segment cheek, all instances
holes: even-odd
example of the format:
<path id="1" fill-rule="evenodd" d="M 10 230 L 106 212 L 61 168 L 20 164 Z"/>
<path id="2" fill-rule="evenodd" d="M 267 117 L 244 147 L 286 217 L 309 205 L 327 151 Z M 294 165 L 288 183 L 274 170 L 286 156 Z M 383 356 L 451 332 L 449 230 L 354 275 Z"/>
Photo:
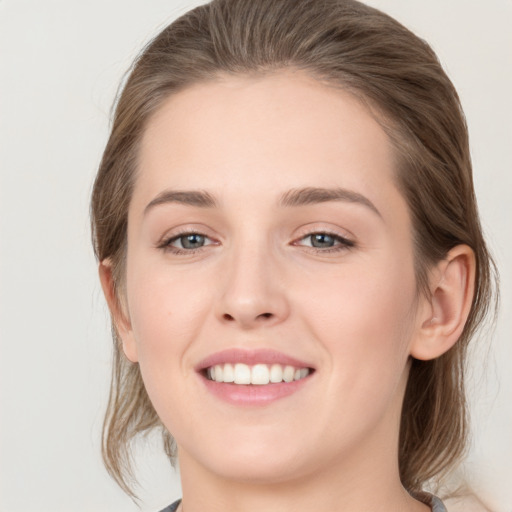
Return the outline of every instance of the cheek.
<path id="1" fill-rule="evenodd" d="M 358 386 L 363 390 L 374 392 L 379 387 L 384 393 L 387 382 L 392 388 L 399 380 L 405 367 L 408 356 L 408 345 L 413 335 L 416 286 L 412 264 L 402 264 L 390 261 L 385 265 L 363 265 L 359 271 L 353 267 L 349 271 L 319 282 L 318 291 L 316 300 L 309 300 L 310 307 L 308 316 L 315 337 L 321 341 L 334 369 L 333 374 L 344 381 L 347 388 L 354 389 Z"/>
<path id="2" fill-rule="evenodd" d="M 128 293 L 131 324 L 141 366 L 155 362 L 160 362 L 159 366 L 164 367 L 174 366 L 180 362 L 177 356 L 183 353 L 192 340 L 196 337 L 201 326 L 201 320 L 209 309 L 210 300 L 208 286 L 200 286 L 200 283 L 184 280 L 178 275 L 155 269 L 153 271 L 134 276 L 128 287 Z"/>
<path id="3" fill-rule="evenodd" d="M 208 295 L 208 287 L 183 279 L 174 273 L 170 275 L 163 270 L 154 268 L 151 272 L 145 272 L 140 276 L 133 276 L 129 291 L 129 307 L 134 339 L 137 349 L 139 366 L 146 390 L 156 411 L 171 431 L 179 431 L 176 422 L 186 429 L 194 426 L 189 424 L 190 418 L 180 413 L 188 410 L 188 404 L 193 402 L 195 390 L 193 365 L 190 356 L 190 348 L 200 336 L 200 331 L 210 308 L 211 299 Z"/>

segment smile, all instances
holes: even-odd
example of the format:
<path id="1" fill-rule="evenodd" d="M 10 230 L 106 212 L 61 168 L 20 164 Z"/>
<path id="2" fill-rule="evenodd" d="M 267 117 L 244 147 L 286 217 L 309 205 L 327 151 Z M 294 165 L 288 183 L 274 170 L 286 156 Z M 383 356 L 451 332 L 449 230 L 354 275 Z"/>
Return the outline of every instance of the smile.
<path id="1" fill-rule="evenodd" d="M 236 348 L 232 348 L 212 354 L 201 361 L 195 368 L 207 390 L 217 398 L 232 405 L 246 407 L 265 406 L 284 398 L 300 393 L 310 382 L 314 381 L 315 367 L 308 362 L 271 349 L 259 349 L 251 350 Z"/>
<path id="2" fill-rule="evenodd" d="M 221 383 L 230 383 L 240 385 L 264 385 L 281 383 L 283 382 L 288 383 L 303 379 L 310 374 L 310 369 L 303 367 L 300 368 L 289 365 L 274 364 L 270 365 L 260 363 L 253 365 L 241 363 L 232 364 L 227 363 L 209 367 L 206 371 L 206 375 L 209 380 Z"/>

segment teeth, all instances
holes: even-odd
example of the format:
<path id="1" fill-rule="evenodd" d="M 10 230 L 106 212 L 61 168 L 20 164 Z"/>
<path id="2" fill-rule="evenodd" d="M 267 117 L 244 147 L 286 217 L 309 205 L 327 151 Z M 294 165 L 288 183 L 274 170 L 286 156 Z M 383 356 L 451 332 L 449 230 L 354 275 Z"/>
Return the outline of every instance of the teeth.
<path id="1" fill-rule="evenodd" d="M 234 384 L 251 384 L 251 369 L 248 365 L 242 364 L 235 364 L 234 371 Z"/>
<path id="2" fill-rule="evenodd" d="M 283 373 L 283 380 L 286 382 L 292 382 L 294 378 L 295 368 L 291 366 L 285 366 Z"/>
<path id="3" fill-rule="evenodd" d="M 272 364 L 271 366 L 264 364 L 258 364 L 251 366 L 242 363 L 232 364 L 227 363 L 208 368 L 206 373 L 209 380 L 211 380 L 222 383 L 232 383 L 242 385 L 265 385 L 271 383 L 289 382 L 302 379 L 308 376 L 311 371 L 307 368 L 298 368 L 288 365 Z"/>
<path id="4" fill-rule="evenodd" d="M 258 364 L 253 366 L 251 372 L 251 384 L 258 385 L 264 385 L 269 383 L 270 379 L 270 372 L 268 366 L 264 364 Z"/>
<path id="5" fill-rule="evenodd" d="M 273 364 L 270 369 L 270 382 L 274 383 L 278 383 L 282 382 L 283 378 L 283 369 L 281 365 L 277 364 Z"/>
<path id="6" fill-rule="evenodd" d="M 224 367 L 223 372 L 223 376 L 224 382 L 229 383 L 235 382 L 234 381 L 235 377 L 234 370 L 233 366 L 230 364 L 225 364 Z"/>
<path id="7" fill-rule="evenodd" d="M 220 382 L 224 382 L 223 377 L 223 366 L 220 365 L 216 365 L 214 371 L 214 377 L 215 381 Z"/>

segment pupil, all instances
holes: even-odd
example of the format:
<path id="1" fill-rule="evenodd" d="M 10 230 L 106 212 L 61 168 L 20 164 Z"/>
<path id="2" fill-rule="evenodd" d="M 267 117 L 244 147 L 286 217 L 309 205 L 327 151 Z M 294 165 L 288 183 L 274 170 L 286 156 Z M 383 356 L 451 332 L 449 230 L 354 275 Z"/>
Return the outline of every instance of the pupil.
<path id="1" fill-rule="evenodd" d="M 181 242 L 182 240 L 182 245 L 184 248 L 191 249 L 199 247 L 203 245 L 204 243 L 204 236 L 197 234 L 192 234 L 182 237 Z"/>
<path id="2" fill-rule="evenodd" d="M 319 233 L 312 236 L 312 243 L 313 247 L 332 247 L 334 243 L 334 239 L 331 235 Z"/>

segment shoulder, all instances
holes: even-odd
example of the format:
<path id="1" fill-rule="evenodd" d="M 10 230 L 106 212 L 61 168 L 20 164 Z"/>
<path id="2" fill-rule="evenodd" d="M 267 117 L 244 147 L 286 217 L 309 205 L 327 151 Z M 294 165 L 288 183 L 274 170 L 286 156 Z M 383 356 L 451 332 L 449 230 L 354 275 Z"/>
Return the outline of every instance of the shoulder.
<path id="1" fill-rule="evenodd" d="M 178 500 L 176 501 L 159 512 L 176 512 L 176 511 L 178 507 L 181 502 L 181 500 Z"/>
<path id="2" fill-rule="evenodd" d="M 471 495 L 465 496 L 447 499 L 445 501 L 445 505 L 448 512 L 492 512 L 489 508 L 484 505 L 476 496 Z"/>

